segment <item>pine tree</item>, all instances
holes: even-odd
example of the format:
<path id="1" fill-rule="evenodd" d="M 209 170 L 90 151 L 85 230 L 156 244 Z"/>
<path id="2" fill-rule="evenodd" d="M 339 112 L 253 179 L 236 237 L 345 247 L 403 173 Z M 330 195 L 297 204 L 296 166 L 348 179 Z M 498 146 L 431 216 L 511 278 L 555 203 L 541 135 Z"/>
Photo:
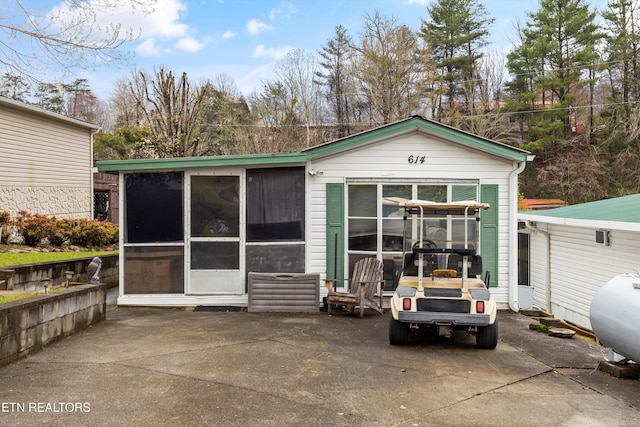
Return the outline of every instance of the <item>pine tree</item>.
<path id="1" fill-rule="evenodd" d="M 521 45 L 515 47 L 509 55 L 507 66 L 514 79 L 511 86 L 511 95 L 531 100 L 531 96 L 535 93 L 535 109 L 540 111 L 529 123 L 531 144 L 524 147 L 535 151 L 547 149 L 557 138 L 566 138 L 572 133 L 577 115 L 576 108 L 586 103 L 578 97 L 585 87 L 592 88 L 593 77 L 589 72 L 598 61 L 596 45 L 603 36 L 595 22 L 596 14 L 584 0 L 541 0 L 538 11 L 528 14 L 529 19 L 521 33 Z M 521 87 L 522 92 L 517 92 L 519 84 L 530 79 L 532 84 L 529 88 Z"/>
<path id="2" fill-rule="evenodd" d="M 477 61 L 482 57 L 481 48 L 488 44 L 489 28 L 495 20 L 488 17 L 488 13 L 484 6 L 476 0 L 438 0 L 427 7 L 430 20 L 423 20 L 419 34 L 431 48 L 431 55 L 436 62 L 444 85 L 440 89 L 441 100 L 438 115 L 442 114 L 442 102 L 446 103 L 450 110 L 457 110 L 461 100 L 461 108 L 469 112 L 473 111 L 475 103 Z"/>
<path id="3" fill-rule="evenodd" d="M 335 26 L 335 36 L 326 43 L 318 52 L 321 58 L 320 65 L 325 71 L 318 71 L 316 75 L 318 82 L 326 87 L 326 96 L 338 126 L 338 138 L 346 136 L 350 133 L 349 119 L 350 99 L 348 92 L 347 73 L 347 67 L 351 51 L 352 39 L 347 33 L 347 29 L 341 25 Z"/>

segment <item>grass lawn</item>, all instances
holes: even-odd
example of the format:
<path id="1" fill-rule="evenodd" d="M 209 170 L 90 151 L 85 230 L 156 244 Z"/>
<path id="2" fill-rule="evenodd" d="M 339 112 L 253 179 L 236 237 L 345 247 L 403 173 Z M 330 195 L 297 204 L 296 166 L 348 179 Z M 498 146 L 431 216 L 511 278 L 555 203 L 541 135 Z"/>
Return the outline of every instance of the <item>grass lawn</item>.
<path id="1" fill-rule="evenodd" d="M 4 252 L 0 253 L 0 267 L 5 267 L 37 263 L 61 261 L 72 259 L 89 257 L 110 255 L 117 254 L 119 251 L 81 251 L 77 252 L 30 252 L 20 253 Z"/>
<path id="2" fill-rule="evenodd" d="M 13 301 L 24 299 L 34 296 L 37 296 L 45 294 L 44 290 L 39 291 L 27 292 L 28 293 L 22 292 L 15 295 L 0 295 L 0 304 Z M 49 293 L 53 293 L 67 288 L 61 286 L 61 287 L 54 288 L 49 290 Z"/>

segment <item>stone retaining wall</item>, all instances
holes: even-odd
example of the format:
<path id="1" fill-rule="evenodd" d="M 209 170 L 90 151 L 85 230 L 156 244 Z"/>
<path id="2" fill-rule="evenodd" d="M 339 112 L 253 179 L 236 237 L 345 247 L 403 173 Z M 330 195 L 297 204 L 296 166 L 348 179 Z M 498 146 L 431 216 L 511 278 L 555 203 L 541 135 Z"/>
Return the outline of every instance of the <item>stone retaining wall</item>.
<path id="1" fill-rule="evenodd" d="M 93 257 L 88 257 L 64 261 L 59 261 L 26 265 L 4 268 L 0 268 L 0 290 L 31 291 L 38 291 L 43 289 L 40 280 L 43 278 L 50 278 L 52 287 L 65 282 L 65 271 L 74 271 L 74 275 L 71 281 L 88 283 L 90 278 L 86 277 L 86 269 Z M 114 255 L 100 256 L 102 263 L 100 273 L 99 271 L 100 282 L 112 286 L 116 285 L 119 279 L 118 272 L 118 267 L 119 259 L 117 254 Z"/>
<path id="2" fill-rule="evenodd" d="M 0 366 L 3 366 L 40 349 L 47 345 L 70 335 L 106 318 L 106 304 L 107 284 L 97 285 L 78 285 L 56 292 L 11 302 L 0 304 Z"/>

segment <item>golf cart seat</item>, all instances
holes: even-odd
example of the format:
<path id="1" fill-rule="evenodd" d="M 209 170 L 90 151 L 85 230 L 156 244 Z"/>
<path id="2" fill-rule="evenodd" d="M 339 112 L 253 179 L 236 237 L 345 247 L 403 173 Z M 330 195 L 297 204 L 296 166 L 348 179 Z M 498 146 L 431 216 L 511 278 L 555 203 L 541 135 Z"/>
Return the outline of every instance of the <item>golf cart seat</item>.
<path id="1" fill-rule="evenodd" d="M 468 277 L 477 277 L 482 275 L 482 260 L 480 255 L 472 255 L 468 257 L 469 266 L 468 269 Z M 447 264 L 447 269 L 454 270 L 457 272 L 457 276 L 460 277 L 462 276 L 462 255 L 456 253 L 452 253 L 448 255 Z"/>
<path id="2" fill-rule="evenodd" d="M 356 306 L 360 309 L 359 315 L 363 318 L 365 308 L 370 308 L 383 315 L 382 302 L 382 290 L 384 286 L 383 271 L 383 263 L 372 256 L 355 262 L 353 274 L 351 279 L 327 279 L 325 283 L 328 290 L 328 294 L 326 300 L 328 314 L 332 315 L 332 305 L 349 307 L 352 314 Z M 339 281 L 349 281 L 349 292 L 338 292 L 333 289 L 333 283 Z M 379 294 L 379 302 L 375 300 L 375 294 L 378 289 L 378 285 L 380 285 Z"/>
<path id="3" fill-rule="evenodd" d="M 403 270 L 403 274 L 406 276 L 418 276 L 418 266 L 417 264 L 418 258 L 417 254 L 413 253 L 406 253 L 405 258 Z M 424 276 L 430 276 L 434 270 L 438 268 L 438 260 L 436 254 L 424 256 Z"/>

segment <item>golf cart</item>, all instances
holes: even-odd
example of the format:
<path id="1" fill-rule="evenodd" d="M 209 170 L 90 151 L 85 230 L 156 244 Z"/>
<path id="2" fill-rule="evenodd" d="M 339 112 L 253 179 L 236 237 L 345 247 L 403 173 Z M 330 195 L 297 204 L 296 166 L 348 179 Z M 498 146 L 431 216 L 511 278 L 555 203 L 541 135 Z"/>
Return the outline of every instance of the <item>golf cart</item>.
<path id="1" fill-rule="evenodd" d="M 489 208 L 488 204 L 469 201 L 442 203 L 420 200 L 398 201 L 398 205 L 404 209 L 403 258 L 403 269 L 399 274 L 397 287 L 390 302 L 391 312 L 389 327 L 389 342 L 394 345 L 407 344 L 413 331 L 428 330 L 441 336 L 450 337 L 457 331 L 464 331 L 475 335 L 477 347 L 484 349 L 495 349 L 498 339 L 497 308 L 488 288 L 489 272 L 483 275 L 481 258 L 478 252 L 480 211 Z"/>

